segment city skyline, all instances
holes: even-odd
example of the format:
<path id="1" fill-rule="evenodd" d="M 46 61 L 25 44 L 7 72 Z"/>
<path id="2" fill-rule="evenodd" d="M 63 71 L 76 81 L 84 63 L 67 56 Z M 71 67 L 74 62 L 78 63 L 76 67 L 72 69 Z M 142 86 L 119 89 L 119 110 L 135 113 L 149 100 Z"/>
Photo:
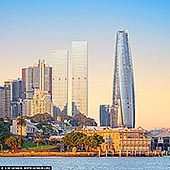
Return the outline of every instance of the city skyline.
<path id="1" fill-rule="evenodd" d="M 1 38 L 0 45 L 0 57 L 1 61 L 0 66 L 1 70 L 0 75 L 0 84 L 9 79 L 15 79 L 20 77 L 20 68 L 24 66 L 36 63 L 39 58 L 45 58 L 47 63 L 51 64 L 51 49 L 62 48 L 67 48 L 72 40 L 87 40 L 89 44 L 89 116 L 98 120 L 99 110 L 99 104 L 112 104 L 112 78 L 113 72 L 112 68 L 113 64 L 114 46 L 114 37 L 117 30 L 124 29 L 128 29 L 130 33 L 132 49 L 134 60 L 136 103 L 136 122 L 137 126 L 142 126 L 146 128 L 165 127 L 169 127 L 169 117 L 170 75 L 169 65 L 170 61 L 169 54 L 169 43 L 170 35 L 169 30 L 170 26 L 169 15 L 169 1 L 145 1 L 136 2 L 126 1 L 123 3 L 115 0 L 107 2 L 99 1 L 92 1 L 78 2 L 74 0 L 59 2 L 51 1 L 51 3 L 43 1 L 36 1 L 23 2 L 15 0 L 1 2 L 1 27 L 0 34 Z"/>

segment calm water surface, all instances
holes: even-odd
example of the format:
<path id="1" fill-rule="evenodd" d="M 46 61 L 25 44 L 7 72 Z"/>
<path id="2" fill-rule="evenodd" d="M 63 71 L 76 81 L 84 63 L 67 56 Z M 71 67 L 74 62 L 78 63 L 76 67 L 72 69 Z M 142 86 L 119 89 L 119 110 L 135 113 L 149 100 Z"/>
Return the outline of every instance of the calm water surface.
<path id="1" fill-rule="evenodd" d="M 7 166 L 17 166 L 22 165 L 29 166 L 33 165 L 40 166 L 52 166 L 54 170 L 114 170 L 165 170 L 170 170 L 170 157 L 152 157 L 146 158 L 148 157 L 136 158 L 126 158 L 104 157 L 100 158 L 96 157 L 40 157 L 25 157 L 21 158 L 13 157 L 9 157 L 3 158 L 5 157 L 0 157 L 0 165 Z"/>

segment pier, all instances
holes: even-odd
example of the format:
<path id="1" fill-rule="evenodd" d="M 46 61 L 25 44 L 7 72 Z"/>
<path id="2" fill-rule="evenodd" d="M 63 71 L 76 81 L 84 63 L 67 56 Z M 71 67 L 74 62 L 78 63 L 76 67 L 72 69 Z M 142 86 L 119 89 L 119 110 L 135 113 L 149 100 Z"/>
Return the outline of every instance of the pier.
<path id="1" fill-rule="evenodd" d="M 144 151 L 146 152 L 142 151 L 143 152 L 139 151 L 124 151 L 124 152 L 120 150 L 119 152 L 114 152 L 108 151 L 104 152 L 100 152 L 100 156 L 98 152 L 97 156 L 102 157 L 158 157 L 169 156 L 170 154 L 170 153 L 162 151 Z"/>

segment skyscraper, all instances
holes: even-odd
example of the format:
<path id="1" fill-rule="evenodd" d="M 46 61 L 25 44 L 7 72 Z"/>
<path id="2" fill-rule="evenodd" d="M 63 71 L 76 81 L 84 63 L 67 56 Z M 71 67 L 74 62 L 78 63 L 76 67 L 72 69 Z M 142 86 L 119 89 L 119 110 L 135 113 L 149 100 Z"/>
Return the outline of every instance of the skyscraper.
<path id="1" fill-rule="evenodd" d="M 20 116 L 21 112 L 21 104 L 20 102 L 22 98 L 22 80 L 20 79 L 16 79 L 18 80 L 13 80 L 11 84 L 11 88 L 12 86 L 11 91 L 12 91 L 11 94 L 12 92 L 11 100 L 12 98 L 11 103 L 11 116 L 14 117 Z"/>
<path id="2" fill-rule="evenodd" d="M 19 101 L 22 97 L 22 80 L 18 78 L 18 79 L 12 81 L 11 85 L 12 87 L 12 101 Z"/>
<path id="3" fill-rule="evenodd" d="M 38 64 L 36 64 L 33 66 L 32 66 L 25 68 L 22 69 L 22 98 L 25 99 L 32 99 L 33 97 L 34 89 L 39 89 L 45 91 L 46 91 L 50 94 L 52 94 L 52 69 L 49 65 L 45 64 L 45 60 L 39 60 Z"/>
<path id="4" fill-rule="evenodd" d="M 108 105 L 100 105 L 100 126 L 110 126 L 110 106 Z"/>
<path id="5" fill-rule="evenodd" d="M 115 60 L 114 71 L 113 92 L 113 101 L 111 109 L 111 127 L 113 127 L 126 126 L 130 128 L 134 128 L 135 126 L 135 103 L 134 84 L 133 71 L 132 62 L 132 58 L 129 46 L 128 30 L 123 30 L 125 31 L 119 31 L 117 32 L 116 41 Z"/>
<path id="6" fill-rule="evenodd" d="M 57 49 L 52 51 L 53 59 L 52 79 L 52 97 L 54 108 L 54 115 L 63 114 L 67 115 L 68 113 L 68 51 L 64 49 Z"/>
<path id="7" fill-rule="evenodd" d="M 85 114 L 87 117 L 88 113 L 88 45 L 86 41 L 73 41 L 72 44 L 72 56 L 71 54 L 72 60 L 71 64 L 72 68 L 72 115 L 79 113 Z"/>
<path id="8" fill-rule="evenodd" d="M 0 118 L 3 117 L 5 117 L 6 116 L 5 111 L 5 90 L 3 86 L 0 86 Z"/>
<path id="9" fill-rule="evenodd" d="M 5 81 L 4 84 L 4 86 L 0 86 L 0 117 L 11 117 L 11 81 Z"/>

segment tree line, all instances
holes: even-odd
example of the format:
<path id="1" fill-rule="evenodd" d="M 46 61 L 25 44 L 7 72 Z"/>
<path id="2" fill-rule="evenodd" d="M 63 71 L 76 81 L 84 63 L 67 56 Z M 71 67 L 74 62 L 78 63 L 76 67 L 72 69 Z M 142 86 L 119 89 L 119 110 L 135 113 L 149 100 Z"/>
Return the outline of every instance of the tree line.
<path id="1" fill-rule="evenodd" d="M 102 136 L 95 134 L 91 136 L 89 136 L 83 133 L 79 132 L 72 132 L 70 133 L 69 133 L 62 138 L 62 142 L 61 142 L 62 144 L 65 148 L 65 150 L 73 150 L 71 149 L 76 148 L 76 150 L 81 150 L 90 151 L 100 146 L 104 141 L 103 136 Z"/>

